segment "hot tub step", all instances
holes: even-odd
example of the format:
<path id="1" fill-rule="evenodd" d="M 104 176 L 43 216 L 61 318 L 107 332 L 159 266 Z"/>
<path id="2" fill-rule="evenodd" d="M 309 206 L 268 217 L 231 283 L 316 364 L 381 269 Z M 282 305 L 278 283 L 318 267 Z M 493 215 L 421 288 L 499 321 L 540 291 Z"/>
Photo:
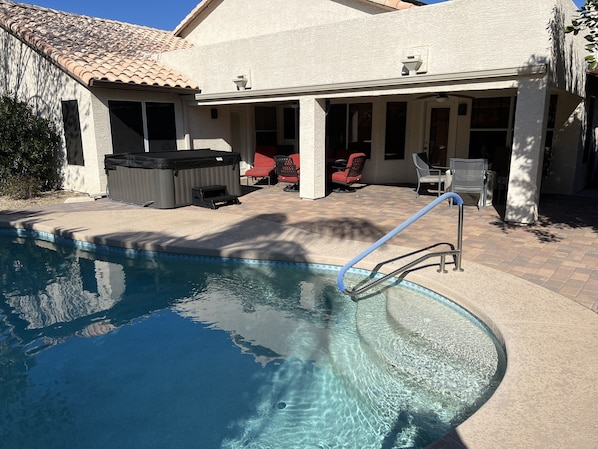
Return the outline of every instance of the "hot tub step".
<path id="1" fill-rule="evenodd" d="M 193 205 L 215 209 L 223 205 L 239 204 L 238 196 L 234 195 L 228 194 L 227 187 L 223 185 L 215 185 L 211 186 L 205 186 L 194 188 L 192 190 Z"/>

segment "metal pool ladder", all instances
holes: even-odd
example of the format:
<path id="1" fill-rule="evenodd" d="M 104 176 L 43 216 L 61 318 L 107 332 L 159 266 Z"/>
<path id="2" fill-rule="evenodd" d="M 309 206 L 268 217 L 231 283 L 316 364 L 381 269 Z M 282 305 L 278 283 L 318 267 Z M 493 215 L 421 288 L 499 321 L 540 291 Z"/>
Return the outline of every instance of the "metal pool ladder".
<path id="1" fill-rule="evenodd" d="M 408 270 L 433 257 L 440 257 L 440 266 L 438 272 L 446 272 L 445 268 L 446 256 L 453 256 L 455 265 L 454 271 L 461 271 L 463 222 L 463 200 L 458 194 L 451 192 L 447 192 L 422 209 L 347 263 L 342 268 L 337 278 L 337 283 L 339 290 L 348 295 L 355 297 L 397 275 L 405 275 Z M 457 236 L 457 248 L 450 244 L 448 244 L 451 249 L 427 253 L 395 270 L 367 284 L 355 289 L 347 289 L 344 284 L 344 279 L 346 272 L 363 259 L 429 212 L 434 208 L 447 200 L 455 201 L 459 208 L 458 213 Z"/>

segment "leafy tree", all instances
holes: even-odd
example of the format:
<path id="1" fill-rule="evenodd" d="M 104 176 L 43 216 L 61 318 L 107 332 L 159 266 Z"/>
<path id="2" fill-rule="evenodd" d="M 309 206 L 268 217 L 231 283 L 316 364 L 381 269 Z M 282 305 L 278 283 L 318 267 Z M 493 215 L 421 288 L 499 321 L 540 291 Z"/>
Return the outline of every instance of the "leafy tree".
<path id="1" fill-rule="evenodd" d="M 573 33 L 576 35 L 582 32 L 587 33 L 583 36 L 588 42 L 586 45 L 586 49 L 590 54 L 585 57 L 590 69 L 594 69 L 598 64 L 596 57 L 596 50 L 598 50 L 598 0 L 586 0 L 585 5 L 580 8 L 578 17 L 572 20 L 572 24 L 565 28 L 565 33 Z"/>
<path id="2" fill-rule="evenodd" d="M 49 120 L 35 114 L 30 106 L 8 95 L 3 95 L 0 99 L 0 193 L 20 198 L 28 198 L 42 191 L 52 190 L 61 187 L 62 182 L 61 171 L 62 164 L 61 139 L 54 124 Z"/>

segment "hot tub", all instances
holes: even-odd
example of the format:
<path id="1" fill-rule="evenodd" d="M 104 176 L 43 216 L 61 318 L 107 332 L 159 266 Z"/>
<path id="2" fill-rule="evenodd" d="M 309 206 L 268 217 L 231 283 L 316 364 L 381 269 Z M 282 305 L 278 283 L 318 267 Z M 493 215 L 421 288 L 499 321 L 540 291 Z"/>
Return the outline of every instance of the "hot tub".
<path id="1" fill-rule="evenodd" d="M 108 180 L 107 192 L 109 199 L 163 209 L 192 205 L 192 189 L 201 186 L 222 185 L 226 186 L 230 195 L 241 195 L 239 164 L 241 158 L 239 153 L 201 149 L 163 152 L 111 154 L 105 156 L 105 168 Z"/>

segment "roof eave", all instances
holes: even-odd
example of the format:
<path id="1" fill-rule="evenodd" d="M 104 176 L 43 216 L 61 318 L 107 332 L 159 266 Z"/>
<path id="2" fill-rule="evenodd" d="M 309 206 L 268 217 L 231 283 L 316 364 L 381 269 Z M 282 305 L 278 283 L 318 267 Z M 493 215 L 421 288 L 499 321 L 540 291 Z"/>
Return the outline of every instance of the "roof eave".
<path id="1" fill-rule="evenodd" d="M 213 0 L 202 0 L 177 26 L 173 31 L 173 34 L 180 37 L 180 34 L 191 25 L 191 24 L 201 13 L 204 10 L 212 3 L 215 1 Z"/>
<path id="2" fill-rule="evenodd" d="M 88 87 L 93 88 L 123 89 L 141 91 L 182 94 L 190 94 L 192 95 L 201 93 L 201 89 L 194 87 L 170 86 L 151 85 L 147 84 L 126 83 L 118 81 L 113 81 L 97 79 L 92 79 L 87 83 Z"/>

